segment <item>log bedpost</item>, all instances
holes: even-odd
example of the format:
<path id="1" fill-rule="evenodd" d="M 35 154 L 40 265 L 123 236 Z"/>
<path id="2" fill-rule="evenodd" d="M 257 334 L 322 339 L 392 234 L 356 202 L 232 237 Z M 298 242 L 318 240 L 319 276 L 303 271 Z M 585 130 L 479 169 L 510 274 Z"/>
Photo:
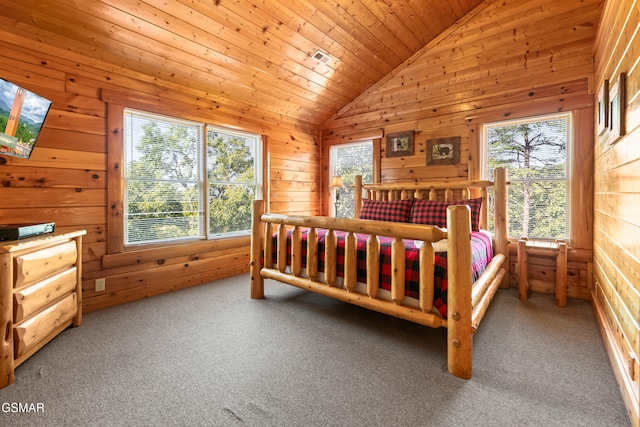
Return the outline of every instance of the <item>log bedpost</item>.
<path id="1" fill-rule="evenodd" d="M 380 243 L 377 235 L 370 234 L 367 241 L 366 248 L 367 285 L 367 292 L 370 298 L 376 298 L 378 294 L 379 288 L 380 254 Z"/>
<path id="2" fill-rule="evenodd" d="M 494 230 L 496 253 L 500 253 L 505 256 L 505 260 L 503 264 L 507 273 L 509 268 L 509 247 L 508 228 L 507 199 L 508 195 L 507 190 L 507 171 L 503 168 L 496 168 L 494 172 L 494 186 L 495 190 L 494 211 Z M 505 274 L 502 281 L 501 288 L 509 288 L 509 275 Z"/>
<path id="3" fill-rule="evenodd" d="M 420 307 L 423 312 L 428 312 L 433 308 L 434 292 L 434 268 L 435 254 L 433 242 L 422 242 L 422 245 L 420 249 L 419 260 L 420 269 L 419 278 L 419 303 Z"/>
<path id="4" fill-rule="evenodd" d="M 335 286 L 337 277 L 337 237 L 335 231 L 332 229 L 328 229 L 325 236 L 325 262 L 324 269 L 325 271 L 324 276 L 326 284 L 331 287 Z"/>
<path id="5" fill-rule="evenodd" d="M 472 277 L 471 228 L 470 209 L 466 204 L 447 207 L 447 225 L 448 229 L 447 254 L 448 287 L 447 292 L 447 326 L 448 330 L 447 339 L 448 371 L 459 378 L 468 379 L 472 377 Z"/>
<path id="6" fill-rule="evenodd" d="M 307 234 L 307 260 L 306 264 L 307 274 L 310 279 L 316 282 L 318 273 L 318 237 L 316 228 L 312 226 L 309 230 Z"/>
<path id="7" fill-rule="evenodd" d="M 291 243 L 292 247 L 291 260 L 291 266 L 292 272 L 294 276 L 301 276 L 302 264 L 302 231 L 300 226 L 294 226 L 291 235 Z"/>
<path id="8" fill-rule="evenodd" d="M 405 281 L 406 267 L 405 248 L 403 239 L 395 237 L 391 245 L 392 249 L 391 254 L 391 298 L 395 304 L 401 304 L 405 296 Z"/>
<path id="9" fill-rule="evenodd" d="M 278 225 L 277 238 L 277 257 L 276 261 L 277 267 L 280 272 L 284 272 L 286 270 L 288 262 L 287 243 L 288 234 L 288 230 L 287 226 L 283 223 Z"/>
<path id="10" fill-rule="evenodd" d="M 357 241 L 355 233 L 351 232 L 348 232 L 345 238 L 344 261 L 344 269 L 343 273 L 344 285 L 348 292 L 354 292 L 357 285 Z"/>
<path id="11" fill-rule="evenodd" d="M 555 286 L 556 300 L 556 304 L 560 307 L 565 307 L 567 302 L 567 244 L 564 242 L 557 242 L 556 269 L 556 282 Z"/>
<path id="12" fill-rule="evenodd" d="M 261 275 L 260 272 L 262 268 L 261 259 L 263 247 L 264 231 L 264 226 L 261 221 L 261 217 L 264 212 L 264 200 L 256 200 L 253 202 L 252 219 L 252 224 L 250 258 L 251 298 L 258 299 L 264 298 L 264 280 Z"/>
<path id="13" fill-rule="evenodd" d="M 480 188 L 480 195 L 483 201 L 481 207 L 479 227 L 481 229 L 488 230 L 488 192 L 486 187 Z"/>
<path id="14" fill-rule="evenodd" d="M 354 218 L 359 218 L 360 213 L 362 206 L 362 175 L 357 175 L 354 179 Z"/>
<path id="15" fill-rule="evenodd" d="M 526 245 L 527 243 L 527 237 L 523 237 L 518 241 L 517 258 L 518 278 L 517 282 L 519 299 L 523 300 L 527 300 L 528 296 L 528 265 Z"/>

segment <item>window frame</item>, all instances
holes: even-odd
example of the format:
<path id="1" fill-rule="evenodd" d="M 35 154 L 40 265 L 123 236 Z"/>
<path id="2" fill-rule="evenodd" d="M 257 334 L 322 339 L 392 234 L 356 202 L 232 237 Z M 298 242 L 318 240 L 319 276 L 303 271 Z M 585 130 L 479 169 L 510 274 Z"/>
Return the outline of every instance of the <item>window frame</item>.
<path id="1" fill-rule="evenodd" d="M 124 247 L 138 247 L 146 245 L 169 244 L 190 241 L 202 240 L 207 238 L 207 221 L 208 216 L 205 192 L 204 191 L 206 179 L 206 167 L 204 163 L 203 154 L 206 149 L 206 124 L 199 122 L 153 113 L 132 108 L 125 108 L 123 113 L 124 147 L 123 167 L 125 171 L 123 178 L 123 215 L 124 219 L 123 230 Z M 127 224 L 130 219 L 128 212 L 128 193 L 127 189 L 130 182 L 143 182 L 148 179 L 138 176 L 129 178 L 126 173 L 128 168 L 128 152 L 134 148 L 129 145 L 128 136 L 134 139 L 130 134 L 131 130 L 127 130 L 128 117 L 144 119 L 162 124 L 160 127 L 176 125 L 197 129 L 196 153 L 197 157 L 195 161 L 197 170 L 195 180 L 190 180 L 198 189 L 198 206 L 197 210 L 198 232 L 194 235 L 136 242 L 128 242 L 127 229 Z M 177 183 L 182 181 L 175 179 L 167 182 Z"/>
<path id="2" fill-rule="evenodd" d="M 106 255 L 114 255 L 132 251 L 149 250 L 155 251 L 163 248 L 188 245 L 197 245 L 203 248 L 214 248 L 237 244 L 249 240 L 250 234 L 239 236 L 225 236 L 215 239 L 204 239 L 142 244 L 133 246 L 124 244 L 124 129 L 124 113 L 125 107 L 154 114 L 211 124 L 212 126 L 254 134 L 261 138 L 260 148 L 263 160 L 259 162 L 256 177 L 260 181 L 259 188 L 262 194 L 268 194 L 268 178 L 264 160 L 268 152 L 267 140 L 258 127 L 249 126 L 241 129 L 228 120 L 211 120 L 210 116 L 201 114 L 200 110 L 188 111 L 178 116 L 175 111 L 184 111 L 184 104 L 169 99 L 159 102 L 158 97 L 142 94 L 132 98 L 131 94 L 109 89 L 101 89 L 101 100 L 106 103 L 107 121 L 106 146 L 106 173 L 107 185 L 106 228 L 105 232 Z M 110 256 L 108 261 L 109 265 L 121 262 Z"/>
<path id="3" fill-rule="evenodd" d="M 213 240 L 250 235 L 250 229 L 219 233 L 212 233 L 210 229 L 210 220 L 211 216 L 209 192 L 211 181 L 208 177 L 208 158 L 207 154 L 208 134 L 210 130 L 223 134 L 252 140 L 252 150 L 254 154 L 254 183 L 243 183 L 254 187 L 254 200 L 261 198 L 262 156 L 262 136 L 248 132 L 233 130 L 200 121 L 188 120 L 133 108 L 125 108 L 123 114 L 123 125 L 126 126 L 127 121 L 125 118 L 127 114 L 134 114 L 163 123 L 172 123 L 199 128 L 197 146 L 198 144 L 196 164 L 199 169 L 197 173 L 198 178 L 196 180 L 199 191 L 198 214 L 199 229 L 196 236 L 185 236 L 168 239 L 163 239 L 151 241 L 135 242 L 127 242 L 127 234 L 126 223 L 128 218 L 127 211 L 127 188 L 128 178 L 124 175 L 124 182 L 123 215 L 125 219 L 123 229 L 123 235 L 125 248 L 132 247 L 138 247 L 142 245 L 160 245 L 183 241 Z M 125 149 L 128 142 L 124 139 Z M 127 131 L 125 126 L 125 137 L 127 135 Z M 127 165 L 123 163 L 125 170 Z"/>
<path id="4" fill-rule="evenodd" d="M 544 241 L 553 240 L 563 241 L 570 243 L 572 238 L 574 214 L 573 198 L 573 152 L 576 141 L 574 128 L 575 124 L 575 118 L 572 111 L 567 111 L 563 112 L 531 116 L 527 116 L 506 120 L 486 122 L 481 125 L 480 162 L 480 169 L 481 179 L 490 179 L 489 160 L 488 133 L 490 128 L 513 126 L 514 125 L 553 120 L 563 118 L 567 120 L 567 134 L 565 166 L 565 179 L 554 179 L 534 180 L 538 182 L 551 181 L 563 181 L 566 183 L 565 202 L 565 222 L 564 226 L 565 234 L 564 238 L 554 237 L 531 237 L 531 239 Z M 510 240 L 517 240 L 522 236 L 509 236 Z M 516 182 L 525 182 L 521 180 L 509 179 L 509 183 Z"/>
<path id="5" fill-rule="evenodd" d="M 230 135 L 253 139 L 254 145 L 254 184 L 255 189 L 254 196 L 254 200 L 262 199 L 263 195 L 263 179 L 264 173 L 263 168 L 264 138 L 260 135 L 244 131 L 236 130 L 210 124 L 205 124 L 204 129 L 204 151 L 203 155 L 204 191 L 203 189 L 205 212 L 205 222 L 204 227 L 206 240 L 216 240 L 218 239 L 250 235 L 252 229 L 223 233 L 211 233 L 210 226 L 210 205 L 208 195 L 208 190 L 211 183 L 206 172 L 208 171 L 206 154 L 207 144 L 207 135 L 209 130 L 213 130 Z M 226 181 L 219 181 L 220 184 Z M 239 183 L 233 183 L 235 186 Z M 249 184 L 248 182 L 243 184 Z"/>
<path id="6" fill-rule="evenodd" d="M 331 181 L 333 176 L 337 175 L 336 171 L 337 165 L 337 149 L 369 145 L 372 153 L 371 160 L 371 172 L 372 178 L 375 177 L 376 169 L 374 159 L 376 147 L 374 139 L 368 139 L 344 144 L 337 144 L 329 147 L 329 169 L 328 180 L 326 184 L 329 189 L 329 216 L 335 217 L 337 215 L 336 208 L 337 208 L 336 199 L 337 189 L 330 186 Z M 345 184 L 343 181 L 343 187 L 353 187 L 353 184 Z"/>

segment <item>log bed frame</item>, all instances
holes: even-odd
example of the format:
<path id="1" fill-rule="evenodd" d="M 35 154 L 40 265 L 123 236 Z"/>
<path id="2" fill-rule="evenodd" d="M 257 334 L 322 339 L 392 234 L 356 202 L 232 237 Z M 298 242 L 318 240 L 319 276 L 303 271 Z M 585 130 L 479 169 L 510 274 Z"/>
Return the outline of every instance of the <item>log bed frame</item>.
<path id="1" fill-rule="evenodd" d="M 461 194 L 465 200 L 479 193 L 483 200 L 480 222 L 480 229 L 487 229 L 487 189 L 494 185 L 494 257 L 482 275 L 472 284 L 470 208 L 465 205 L 447 207 L 447 231 L 436 226 L 328 217 L 296 216 L 264 213 L 264 201 L 256 200 L 253 206 L 250 271 L 251 283 L 251 297 L 257 299 L 264 298 L 264 279 L 271 279 L 366 308 L 434 328 L 447 327 L 447 356 L 449 373 L 468 380 L 472 374 L 472 338 L 498 287 L 508 287 L 508 244 L 506 207 L 507 195 L 506 170 L 496 169 L 493 181 L 402 182 L 394 183 L 362 184 L 360 178 L 356 179 L 354 194 L 377 200 L 405 199 L 409 197 L 452 200 L 455 194 Z M 447 238 L 448 280 L 447 303 L 449 316 L 445 319 L 432 310 L 434 274 L 434 250 L 433 243 Z M 420 240 L 424 242 L 420 251 L 419 308 L 404 304 L 405 247 L 402 239 Z M 379 248 L 378 236 L 394 237 L 391 253 L 392 267 L 391 300 L 382 299 L 378 294 Z M 366 294 L 356 292 L 357 262 L 355 233 L 369 235 L 367 246 L 367 275 Z M 343 286 L 336 286 L 337 239 L 334 230 L 346 231 Z M 317 270 L 319 228 L 328 230 L 325 243 L 325 273 L 319 274 Z M 306 273 L 302 269 L 302 228 L 308 228 Z M 277 232 L 276 260 L 272 259 L 273 239 L 268 237 Z M 287 230 L 291 230 L 291 258 L 287 259 Z M 362 205 L 361 197 L 355 197 L 356 219 Z"/>

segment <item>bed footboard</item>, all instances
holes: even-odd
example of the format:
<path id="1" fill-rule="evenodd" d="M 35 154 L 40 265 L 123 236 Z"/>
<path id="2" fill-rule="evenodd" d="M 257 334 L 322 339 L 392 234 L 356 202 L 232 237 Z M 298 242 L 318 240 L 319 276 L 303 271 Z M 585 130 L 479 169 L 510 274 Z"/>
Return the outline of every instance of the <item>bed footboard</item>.
<path id="1" fill-rule="evenodd" d="M 508 250 L 506 203 L 506 172 L 502 169 L 495 169 L 495 183 L 474 181 L 466 183 L 472 188 L 480 188 L 484 203 L 488 205 L 486 188 L 495 184 L 495 202 L 494 213 L 495 225 L 493 258 L 480 277 L 474 283 L 472 274 L 471 215 L 468 205 L 454 205 L 447 207 L 447 230 L 428 225 L 326 217 L 296 216 L 264 214 L 264 201 L 256 200 L 253 206 L 250 271 L 251 281 L 251 298 L 264 298 L 264 279 L 271 279 L 366 308 L 434 328 L 447 327 L 448 371 L 458 377 L 468 379 L 472 374 L 472 343 L 474 334 L 498 288 L 507 284 Z M 434 294 L 434 243 L 447 238 L 447 318 L 432 310 Z M 405 304 L 405 247 L 403 239 L 422 241 L 419 256 L 419 297 L 417 306 Z M 391 252 L 390 299 L 382 298 L 379 291 L 380 243 L 378 236 L 391 236 Z M 420 194 L 420 185 L 426 188 L 432 198 L 439 183 L 411 183 L 398 184 L 371 184 L 385 190 L 389 198 L 396 193 L 407 197 Z M 366 247 L 366 291 L 357 291 L 357 259 L 356 234 L 368 236 Z M 336 230 L 344 234 L 344 259 L 341 284 L 337 284 L 337 245 Z M 324 243 L 324 272 L 318 272 L 319 248 L 318 229 L 327 230 Z M 462 190 L 464 183 L 446 183 L 438 187 L 451 193 L 450 186 Z M 481 216 L 481 224 L 486 222 L 486 209 Z M 305 243 L 301 237 L 303 228 L 307 231 Z M 362 194 L 361 190 L 356 184 L 356 194 Z M 303 261 L 303 244 L 307 245 Z M 287 242 L 290 238 L 290 253 Z"/>
<path id="2" fill-rule="evenodd" d="M 448 364 L 450 373 L 462 378 L 471 378 L 472 336 L 501 280 L 504 271 L 501 267 L 504 257 L 497 255 L 489 265 L 486 272 L 473 284 L 471 271 L 470 214 L 468 206 L 452 206 L 448 208 L 448 232 L 432 226 L 325 217 L 290 216 L 263 213 L 263 201 L 256 201 L 254 205 L 250 271 L 251 279 L 251 298 L 264 298 L 264 279 L 271 279 L 369 309 L 434 328 L 448 327 Z M 434 243 L 446 238 L 448 243 L 448 309 L 450 314 L 446 320 L 432 310 Z M 404 245 L 402 239 L 422 240 L 423 244 L 420 250 L 420 287 L 419 308 L 404 304 Z M 393 236 L 392 252 L 391 300 L 381 299 L 378 294 L 379 248 L 377 236 Z M 367 293 L 355 292 L 357 264 L 354 233 L 368 234 L 367 253 Z M 344 259 L 343 286 L 336 286 L 336 244 L 335 229 L 346 233 Z M 325 272 L 320 274 L 315 268 L 319 255 L 317 229 L 328 229 L 325 244 Z M 303 255 L 301 233 L 302 228 L 308 229 L 305 265 L 309 267 L 304 275 L 301 268 Z M 291 253 L 287 252 L 287 234 L 291 236 Z M 278 237 L 275 249 L 272 237 L 275 233 Z"/>
<path id="3" fill-rule="evenodd" d="M 433 327 L 446 326 L 446 321 L 431 311 L 433 298 L 433 267 L 434 251 L 432 243 L 446 238 L 448 233 L 436 227 L 419 225 L 325 217 L 309 217 L 262 214 L 263 201 L 255 201 L 254 208 L 254 223 L 252 234 L 251 298 L 263 298 L 265 277 L 388 314 Z M 405 290 L 405 256 L 403 239 L 421 240 L 425 243 L 420 251 L 421 272 L 420 289 L 419 308 L 403 305 Z M 380 259 L 378 236 L 393 236 L 392 252 L 391 301 L 378 298 Z M 366 266 L 368 279 L 366 293 L 355 292 L 357 281 L 357 261 L 355 233 L 368 235 Z M 342 286 L 336 286 L 338 272 L 336 268 L 337 246 L 335 231 L 346 232 Z M 315 267 L 318 263 L 318 229 L 327 229 L 324 257 L 325 270 L 320 275 Z M 301 275 L 302 245 L 301 228 L 308 229 L 306 244 L 306 275 Z M 289 259 L 286 245 L 288 231 L 291 230 L 291 253 Z M 274 233 L 278 235 L 276 251 L 272 246 L 271 237 Z M 274 251 L 277 255 L 275 261 L 271 255 Z"/>

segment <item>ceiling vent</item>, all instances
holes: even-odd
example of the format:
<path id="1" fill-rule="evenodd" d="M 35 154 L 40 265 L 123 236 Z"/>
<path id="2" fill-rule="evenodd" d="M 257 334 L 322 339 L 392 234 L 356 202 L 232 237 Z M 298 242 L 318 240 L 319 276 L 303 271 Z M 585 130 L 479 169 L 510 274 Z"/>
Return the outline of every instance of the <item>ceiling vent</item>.
<path id="1" fill-rule="evenodd" d="M 319 50 L 318 50 L 313 54 L 313 58 L 324 64 L 327 64 L 331 59 L 331 57 L 327 54 Z"/>

